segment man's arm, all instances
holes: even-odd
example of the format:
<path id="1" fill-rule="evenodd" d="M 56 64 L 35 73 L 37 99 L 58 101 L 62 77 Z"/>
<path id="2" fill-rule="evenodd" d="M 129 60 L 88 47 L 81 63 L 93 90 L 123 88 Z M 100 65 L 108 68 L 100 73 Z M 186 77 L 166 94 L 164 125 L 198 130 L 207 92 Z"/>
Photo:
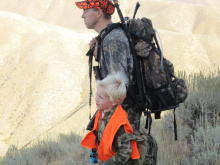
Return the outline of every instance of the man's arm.
<path id="1" fill-rule="evenodd" d="M 132 72 L 133 66 L 133 60 L 132 55 L 130 49 L 128 40 L 123 30 L 118 28 L 111 31 L 104 39 L 102 46 L 103 49 L 101 50 L 102 54 L 100 62 L 102 71 L 100 72 L 102 73 L 104 77 L 108 74 L 113 72 L 117 72 L 119 71 L 123 72 L 130 77 L 128 78 L 131 79 Z"/>

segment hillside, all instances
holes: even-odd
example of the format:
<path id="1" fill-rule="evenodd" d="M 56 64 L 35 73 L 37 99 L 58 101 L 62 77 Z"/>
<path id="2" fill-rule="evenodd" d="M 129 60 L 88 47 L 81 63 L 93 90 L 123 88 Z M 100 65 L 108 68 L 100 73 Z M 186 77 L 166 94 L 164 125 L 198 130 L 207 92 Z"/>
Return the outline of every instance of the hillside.
<path id="1" fill-rule="evenodd" d="M 33 1 L 29 0 L 2 0 L 0 3 L 0 117 L 0 152 L 2 155 L 7 151 L 8 145 L 14 144 L 21 147 L 39 138 L 43 138 L 49 135 L 55 136 L 60 133 L 69 133 L 70 131 L 84 133 L 89 114 L 88 105 L 89 82 L 88 75 L 88 59 L 85 55 L 88 49 L 88 41 L 97 34 L 94 31 L 86 29 L 81 18 L 82 10 L 77 8 L 72 0 L 47 0 L 43 1 L 37 0 Z M 149 0 L 139 0 L 141 6 L 136 17 L 148 17 L 153 21 L 154 28 L 158 30 L 162 41 L 165 58 L 169 59 L 174 65 L 176 71 L 180 70 L 184 70 L 188 73 L 203 71 L 205 74 L 209 69 L 214 70 L 219 66 L 220 60 L 220 9 L 220 2 L 216 0 L 197 0 L 193 1 L 187 0 L 176 0 L 178 1 L 166 0 L 157 1 Z M 122 0 L 119 4 L 125 16 L 132 16 L 136 1 L 130 0 Z M 113 21 L 117 23 L 118 19 L 117 11 L 113 16 Z M 92 103 L 92 114 L 96 108 Z M 94 81 L 93 82 L 93 88 L 95 88 Z"/>
<path id="2" fill-rule="evenodd" d="M 66 29 L 52 25 L 48 25 L 44 23 L 12 13 L 0 12 L 0 20 L 1 24 L 0 29 L 0 78 L 0 108 L 0 143 L 10 143 L 22 145 L 48 130 L 52 126 L 74 110 L 82 100 L 82 84 L 85 78 L 87 70 L 87 66 L 85 53 L 88 48 L 87 43 L 92 36 L 86 35 L 81 38 L 82 35 Z"/>

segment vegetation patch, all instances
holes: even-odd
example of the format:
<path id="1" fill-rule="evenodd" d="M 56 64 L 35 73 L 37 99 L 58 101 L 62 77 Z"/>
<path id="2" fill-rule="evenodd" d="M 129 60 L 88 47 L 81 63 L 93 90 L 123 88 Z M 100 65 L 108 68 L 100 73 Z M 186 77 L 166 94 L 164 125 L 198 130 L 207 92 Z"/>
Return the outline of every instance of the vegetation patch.
<path id="1" fill-rule="evenodd" d="M 205 76 L 202 72 L 198 74 L 191 74 L 187 76 L 184 72 L 179 72 L 177 77 L 183 77 L 186 81 L 188 86 L 189 94 L 186 100 L 176 111 L 178 138 L 177 142 L 174 140 L 173 117 L 172 111 L 167 112 L 163 112 L 162 118 L 159 120 L 153 120 L 151 132 L 154 137 L 155 137 L 158 144 L 158 165 L 204 165 L 209 164 L 216 165 L 220 164 L 220 87 L 220 70 L 217 70 L 206 75 Z M 33 145 L 19 150 L 16 146 L 12 145 L 4 157 L 0 159 L 0 165 L 15 165 L 19 164 L 26 165 L 84 165 L 89 164 L 89 157 L 90 151 L 82 147 L 81 144 L 82 137 L 72 133 L 68 135 L 61 134 L 56 142 L 55 140 L 40 141 Z M 144 127 L 145 117 L 143 117 L 141 122 Z"/>

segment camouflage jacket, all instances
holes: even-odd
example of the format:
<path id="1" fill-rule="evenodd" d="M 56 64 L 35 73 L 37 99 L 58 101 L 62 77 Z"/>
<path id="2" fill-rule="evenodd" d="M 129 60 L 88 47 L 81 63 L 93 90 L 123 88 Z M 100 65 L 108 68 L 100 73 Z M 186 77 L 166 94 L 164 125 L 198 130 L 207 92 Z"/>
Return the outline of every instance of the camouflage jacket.
<path id="1" fill-rule="evenodd" d="M 128 40 L 124 31 L 119 27 L 114 29 L 108 34 L 106 36 L 103 40 L 102 39 L 106 31 L 113 23 L 109 23 L 105 29 L 103 29 L 99 35 L 102 41 L 101 44 L 100 49 L 100 57 L 99 59 L 100 71 L 103 78 L 107 76 L 110 73 L 119 71 L 123 72 L 128 76 L 129 80 L 132 80 L 133 60 L 133 58 L 130 49 Z"/>
<path id="2" fill-rule="evenodd" d="M 117 132 L 114 139 L 112 146 L 113 153 L 114 152 L 116 152 L 116 155 L 106 161 L 102 162 L 99 162 L 99 165 L 119 165 L 124 164 L 131 165 L 133 164 L 133 160 L 130 159 L 131 153 L 132 153 L 131 142 L 131 141 L 127 139 L 129 138 L 130 134 L 126 134 L 123 126 L 121 126 Z M 102 136 L 106 126 L 107 126 L 107 124 L 114 113 L 116 109 L 117 106 L 114 106 L 110 112 L 106 112 L 101 120 L 99 120 L 98 125 L 98 139 L 101 139 Z"/>
<path id="3" fill-rule="evenodd" d="M 99 35 L 102 41 L 101 40 L 100 51 L 100 55 L 99 61 L 100 71 L 102 78 L 104 78 L 110 73 L 120 71 L 124 72 L 128 77 L 130 81 L 130 84 L 132 84 L 133 76 L 132 77 L 133 67 L 133 59 L 126 34 L 125 33 L 120 27 L 114 29 L 108 34 L 104 37 L 105 33 L 110 27 L 113 23 L 109 23 L 106 28 L 101 31 Z M 128 119 L 132 126 L 132 128 L 138 130 L 140 125 L 140 123 L 141 111 L 137 109 L 137 106 L 135 105 L 132 106 L 123 104 L 123 107 L 128 114 Z"/>

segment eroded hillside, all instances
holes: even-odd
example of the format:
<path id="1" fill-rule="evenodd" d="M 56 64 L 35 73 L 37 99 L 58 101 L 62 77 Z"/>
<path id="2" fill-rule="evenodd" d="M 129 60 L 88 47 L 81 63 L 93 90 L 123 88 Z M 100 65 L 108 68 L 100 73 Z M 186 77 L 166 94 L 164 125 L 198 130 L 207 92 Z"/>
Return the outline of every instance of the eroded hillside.
<path id="1" fill-rule="evenodd" d="M 44 23 L 12 13 L 0 12 L 0 20 L 1 24 L 0 29 L 0 90 L 0 137 L 0 143 L 6 142 L 21 145 L 29 141 L 46 131 L 68 114 L 74 110 L 82 100 L 82 84 L 85 78 L 87 70 L 87 66 L 85 53 L 88 48 L 87 43 L 92 36 L 79 34 L 64 28 L 59 27 L 52 25 L 48 25 Z"/>

